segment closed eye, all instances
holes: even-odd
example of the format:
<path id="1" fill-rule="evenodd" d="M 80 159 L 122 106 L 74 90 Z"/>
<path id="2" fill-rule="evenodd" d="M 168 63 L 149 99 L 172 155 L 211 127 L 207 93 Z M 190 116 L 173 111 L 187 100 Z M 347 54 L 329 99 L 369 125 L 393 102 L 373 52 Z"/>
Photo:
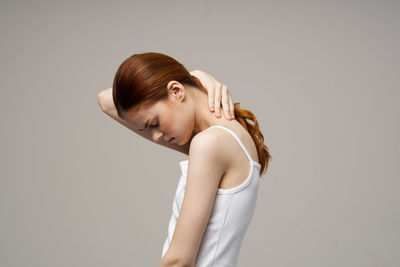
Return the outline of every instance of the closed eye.
<path id="1" fill-rule="evenodd" d="M 151 128 L 157 128 L 159 126 L 159 122 L 156 122 L 158 123 L 154 125 L 150 125 Z"/>

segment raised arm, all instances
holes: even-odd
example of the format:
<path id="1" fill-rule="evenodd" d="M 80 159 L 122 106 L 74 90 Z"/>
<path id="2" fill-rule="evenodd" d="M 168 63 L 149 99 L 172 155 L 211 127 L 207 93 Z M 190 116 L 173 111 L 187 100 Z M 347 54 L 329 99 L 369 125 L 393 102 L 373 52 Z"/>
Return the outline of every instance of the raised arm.
<path id="1" fill-rule="evenodd" d="M 171 144 L 164 139 L 160 139 L 159 142 L 154 142 L 151 135 L 149 131 L 141 131 L 134 127 L 133 125 L 119 117 L 113 101 L 112 92 L 112 88 L 104 90 L 99 93 L 97 98 L 99 106 L 100 106 L 102 111 L 120 123 L 139 135 L 153 142 L 175 150 L 188 155 L 190 142 L 184 145 Z"/>
<path id="2" fill-rule="evenodd" d="M 233 110 L 234 112 L 233 103 L 227 87 L 219 82 L 209 74 L 199 70 L 190 71 L 190 74 L 198 78 L 207 91 L 209 98 L 209 109 L 211 112 L 215 111 L 215 115 L 219 117 L 221 116 L 220 112 L 222 104 L 224 115 L 227 119 L 234 119 Z M 136 133 L 149 140 L 154 142 L 150 133 L 145 131 L 140 131 L 128 122 L 120 118 L 117 113 L 113 100 L 111 87 L 100 92 L 97 97 L 98 103 L 102 111 L 120 123 Z M 159 144 L 185 154 L 188 156 L 191 139 L 184 145 L 171 144 L 164 139 L 160 139 L 160 141 L 155 143 Z"/>

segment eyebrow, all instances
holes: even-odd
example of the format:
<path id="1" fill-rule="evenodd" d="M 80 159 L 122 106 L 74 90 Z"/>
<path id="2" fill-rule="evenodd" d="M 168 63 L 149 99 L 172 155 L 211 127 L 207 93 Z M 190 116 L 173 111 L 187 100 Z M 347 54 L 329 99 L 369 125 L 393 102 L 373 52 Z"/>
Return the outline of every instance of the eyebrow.
<path id="1" fill-rule="evenodd" d="M 144 127 L 144 128 L 138 130 L 145 130 L 143 129 L 147 128 L 147 126 L 149 121 L 148 119 Z"/>

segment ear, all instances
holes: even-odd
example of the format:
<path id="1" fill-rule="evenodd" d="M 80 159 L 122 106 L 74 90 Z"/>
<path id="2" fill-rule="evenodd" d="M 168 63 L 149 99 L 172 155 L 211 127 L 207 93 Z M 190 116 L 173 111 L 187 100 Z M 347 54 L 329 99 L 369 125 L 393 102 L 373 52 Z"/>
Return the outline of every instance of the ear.
<path id="1" fill-rule="evenodd" d="M 176 81 L 173 80 L 168 83 L 167 88 L 169 97 L 171 97 L 176 100 L 183 100 L 185 97 L 185 90 L 184 86 L 180 83 Z"/>

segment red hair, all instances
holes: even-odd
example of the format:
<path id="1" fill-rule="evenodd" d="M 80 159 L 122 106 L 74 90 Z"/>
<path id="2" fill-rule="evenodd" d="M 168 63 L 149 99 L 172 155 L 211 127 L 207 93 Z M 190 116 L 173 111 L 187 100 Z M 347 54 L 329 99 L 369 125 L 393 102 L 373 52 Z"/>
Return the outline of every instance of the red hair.
<path id="1" fill-rule="evenodd" d="M 135 54 L 126 59 L 119 67 L 115 75 L 113 86 L 113 100 L 119 117 L 122 118 L 122 112 L 137 108 L 142 105 L 151 105 L 161 100 L 165 100 L 168 96 L 167 85 L 172 79 L 184 85 L 188 85 L 208 93 L 196 76 L 191 75 L 187 69 L 180 63 L 173 58 L 164 54 L 152 52 L 147 53 Z M 234 113 L 236 118 L 250 134 L 257 148 L 258 157 L 261 167 L 260 172 L 260 176 L 265 173 L 271 158 L 268 149 L 264 143 L 264 138 L 259 128 L 259 125 L 254 115 L 251 111 L 240 108 L 239 105 L 234 105 Z M 255 124 L 249 124 L 250 120 Z"/>

